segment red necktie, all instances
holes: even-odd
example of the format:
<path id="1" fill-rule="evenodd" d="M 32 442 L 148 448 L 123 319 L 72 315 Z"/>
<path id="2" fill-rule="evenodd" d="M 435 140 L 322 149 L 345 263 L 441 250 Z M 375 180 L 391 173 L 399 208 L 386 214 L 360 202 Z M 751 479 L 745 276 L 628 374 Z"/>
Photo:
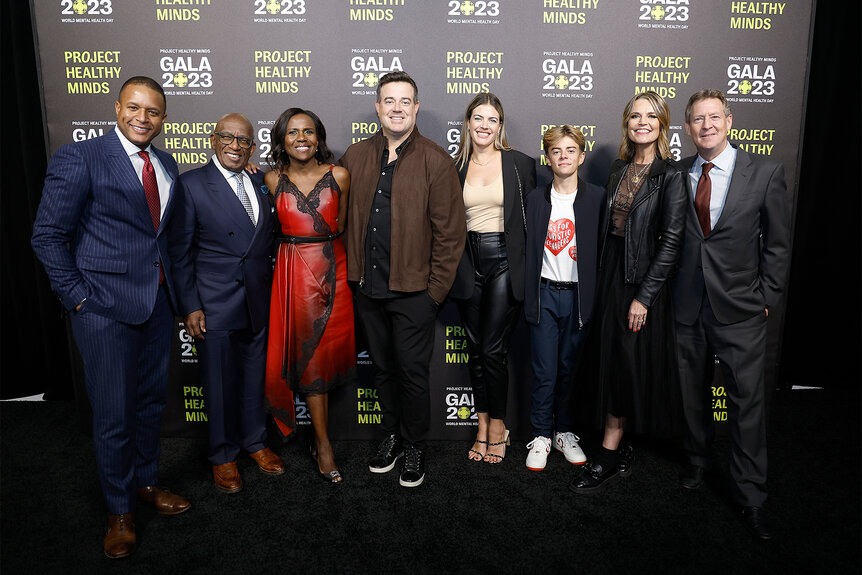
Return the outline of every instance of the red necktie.
<path id="1" fill-rule="evenodd" d="M 142 174 L 142 181 L 154 228 L 157 231 L 159 227 L 160 219 L 160 201 L 157 181 L 154 169 L 149 157 L 148 151 L 141 151 L 137 153 L 145 162 Z"/>
<path id="2" fill-rule="evenodd" d="M 702 165 L 702 174 L 698 182 L 694 201 L 696 211 L 704 236 L 708 236 L 711 230 L 710 215 L 711 185 L 711 180 L 709 176 L 709 171 L 715 164 L 708 162 Z"/>
<path id="3" fill-rule="evenodd" d="M 149 157 L 148 151 L 141 151 L 137 153 L 145 162 L 142 174 L 142 181 L 154 229 L 158 232 L 160 221 L 160 199 L 157 181 L 154 169 Z M 164 273 L 160 262 L 159 271 L 159 284 L 164 283 Z"/>

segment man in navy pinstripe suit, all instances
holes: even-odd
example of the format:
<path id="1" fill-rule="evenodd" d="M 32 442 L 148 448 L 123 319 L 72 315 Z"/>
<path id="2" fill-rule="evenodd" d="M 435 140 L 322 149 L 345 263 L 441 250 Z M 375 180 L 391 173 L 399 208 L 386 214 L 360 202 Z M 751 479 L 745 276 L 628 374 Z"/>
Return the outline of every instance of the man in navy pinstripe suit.
<path id="1" fill-rule="evenodd" d="M 32 248 L 48 273 L 52 287 L 70 316 L 74 337 L 83 359 L 87 391 L 93 410 L 93 435 L 100 481 L 109 513 L 109 527 L 104 540 L 104 553 L 111 558 L 128 557 L 136 546 L 134 515 L 137 499 L 153 504 L 160 514 L 172 515 L 184 512 L 191 506 L 184 498 L 157 487 L 160 419 L 166 399 L 168 365 L 173 326 L 170 262 L 167 257 L 165 225 L 170 216 L 174 184 L 178 177 L 178 168 L 171 156 L 150 144 L 160 132 L 166 115 L 165 95 L 160 85 L 150 78 L 137 76 L 125 81 L 115 105 L 117 128 L 102 137 L 62 146 L 50 160 L 32 239 Z"/>

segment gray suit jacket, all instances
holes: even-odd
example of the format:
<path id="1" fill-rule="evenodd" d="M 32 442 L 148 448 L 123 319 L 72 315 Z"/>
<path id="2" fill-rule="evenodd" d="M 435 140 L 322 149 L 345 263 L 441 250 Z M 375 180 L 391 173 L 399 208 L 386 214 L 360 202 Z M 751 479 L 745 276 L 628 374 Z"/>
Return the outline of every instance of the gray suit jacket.
<path id="1" fill-rule="evenodd" d="M 750 154 L 737 148 L 737 156 L 723 211 L 709 235 L 705 238 L 696 216 L 689 177 L 685 177 L 688 200 L 688 218 L 677 272 L 672 284 L 676 321 L 691 326 L 698 318 L 704 288 L 715 316 L 721 323 L 730 324 L 750 318 L 767 308 L 776 306 L 780 300 L 787 270 L 790 242 L 790 199 L 787 194 L 783 166 L 772 159 Z M 687 174 L 697 157 L 693 155 L 682 162 Z"/>

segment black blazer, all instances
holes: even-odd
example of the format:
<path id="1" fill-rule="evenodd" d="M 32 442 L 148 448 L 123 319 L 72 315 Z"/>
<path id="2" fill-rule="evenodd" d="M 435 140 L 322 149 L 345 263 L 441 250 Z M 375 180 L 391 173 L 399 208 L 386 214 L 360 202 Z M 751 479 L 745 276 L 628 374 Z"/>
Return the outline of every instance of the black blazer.
<path id="1" fill-rule="evenodd" d="M 600 224 L 604 221 L 605 191 L 600 187 L 590 183 L 579 177 L 577 194 L 574 204 L 574 218 L 577 249 L 578 291 L 581 325 L 586 324 L 590 319 L 594 305 L 596 292 L 598 267 L 599 237 L 605 228 Z M 551 211 L 551 203 L 550 194 L 552 183 L 548 183 L 543 190 L 537 189 L 527 196 L 526 215 L 527 219 L 525 302 L 524 308 L 526 321 L 538 326 L 540 314 L 540 301 L 539 296 L 543 253 Z"/>
<path id="2" fill-rule="evenodd" d="M 502 163 L 504 195 L 504 230 L 513 297 L 520 302 L 524 299 L 524 263 L 525 229 L 523 216 L 525 196 L 535 188 L 536 176 L 535 160 L 523 153 L 515 150 L 502 150 Z M 474 284 L 474 269 L 469 250 L 469 246 L 465 245 L 465 249 L 457 270 L 455 281 L 448 296 L 455 299 L 467 299 L 471 297 Z M 468 164 L 458 170 L 462 189 L 465 181 Z"/>
<path id="3" fill-rule="evenodd" d="M 657 158 L 652 165 L 647 180 L 635 197 L 625 224 L 625 282 L 631 284 L 640 284 L 635 298 L 644 305 L 650 306 L 671 275 L 678 261 L 685 224 L 685 174 L 678 163 L 670 159 Z M 629 162 L 617 159 L 612 165 L 607 187 L 606 209 L 608 219 L 602 235 L 602 255 L 609 225 L 613 200 Z"/>
<path id="4" fill-rule="evenodd" d="M 704 288 L 715 316 L 722 323 L 734 323 L 750 318 L 779 303 L 786 275 L 790 242 L 790 215 L 791 201 L 787 193 L 783 166 L 770 158 L 750 154 L 737 148 L 737 156 L 722 213 L 708 236 L 704 238 L 694 207 L 692 190 L 687 175 L 697 156 L 683 159 L 687 195 L 686 215 L 688 219 L 678 270 L 672 284 L 676 320 L 686 325 L 694 324 L 699 314 Z"/>

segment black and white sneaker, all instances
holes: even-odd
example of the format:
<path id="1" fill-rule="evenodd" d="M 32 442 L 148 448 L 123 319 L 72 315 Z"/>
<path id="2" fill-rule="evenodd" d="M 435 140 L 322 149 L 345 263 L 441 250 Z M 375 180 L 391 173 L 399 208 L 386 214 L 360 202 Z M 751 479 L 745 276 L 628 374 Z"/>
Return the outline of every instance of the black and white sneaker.
<path id="1" fill-rule="evenodd" d="M 369 461 L 369 470 L 373 473 L 387 473 L 393 469 L 398 459 L 404 455 L 404 451 L 401 440 L 396 435 L 392 434 L 387 437 L 379 444 L 376 455 Z"/>
<path id="2" fill-rule="evenodd" d="M 416 487 L 422 484 L 424 477 L 424 454 L 421 450 L 412 445 L 408 445 L 406 450 L 399 482 L 401 486 L 408 487 Z"/>

